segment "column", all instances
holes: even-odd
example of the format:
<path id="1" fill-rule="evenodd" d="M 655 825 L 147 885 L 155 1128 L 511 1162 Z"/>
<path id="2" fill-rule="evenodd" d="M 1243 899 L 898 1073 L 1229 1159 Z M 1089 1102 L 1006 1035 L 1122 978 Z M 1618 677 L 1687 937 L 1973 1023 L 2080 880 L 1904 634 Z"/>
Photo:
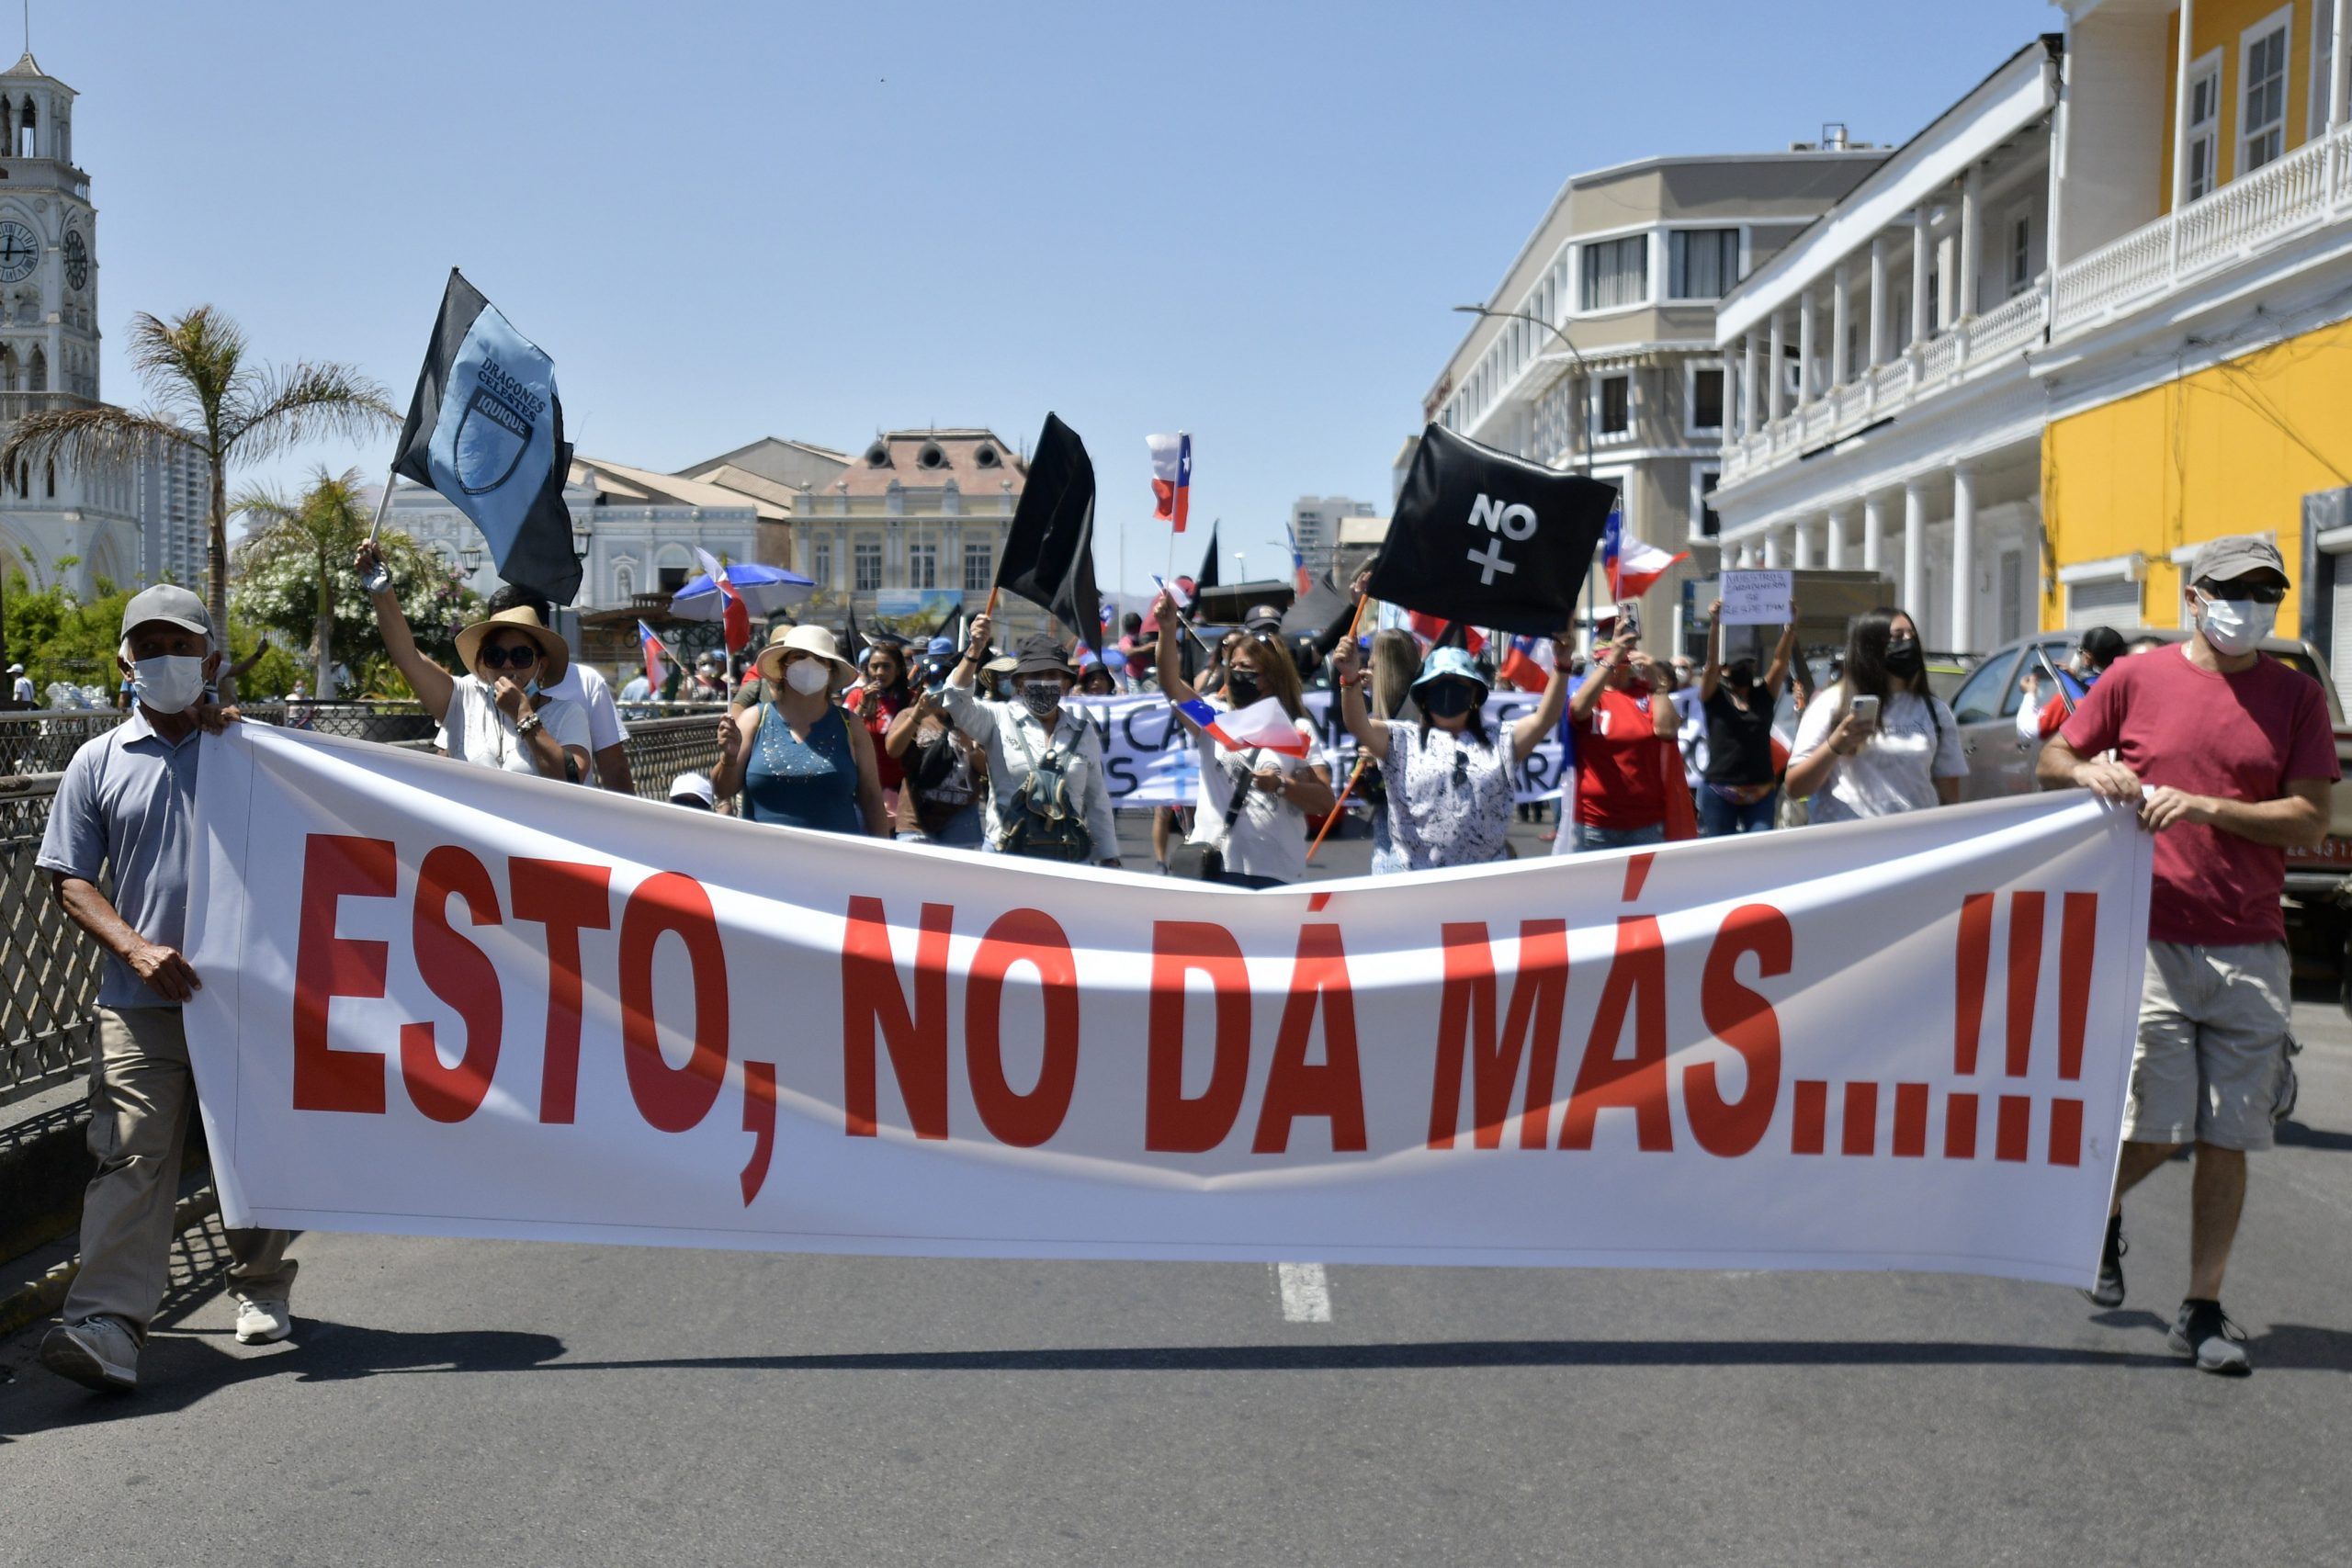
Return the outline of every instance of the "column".
<path id="1" fill-rule="evenodd" d="M 1923 202 L 1913 213 L 1911 324 L 1912 343 L 1915 349 L 1925 344 L 1930 333 L 1930 323 L 1928 310 L 1928 297 L 1931 254 L 1930 213 L 1928 206 Z"/>
<path id="2" fill-rule="evenodd" d="M 1828 570 L 1844 570 L 1847 564 L 1847 516 L 1842 510 L 1833 509 L 1826 516 L 1826 556 L 1825 564 Z"/>
<path id="3" fill-rule="evenodd" d="M 1834 273 L 1831 329 L 1832 338 L 1830 348 L 1830 386 L 1842 387 L 1849 379 L 1852 368 L 1848 359 L 1848 341 L 1849 333 L 1849 312 L 1850 270 L 1849 262 L 1842 259 L 1838 263 Z"/>
<path id="4" fill-rule="evenodd" d="M 1758 355 L 1755 332 L 1751 331 L 1742 336 L 1740 355 L 1740 388 L 1743 435 L 1752 435 L 1757 429 L 1758 406 Z"/>
<path id="5" fill-rule="evenodd" d="M 1957 293 L 1952 285 L 1958 269 L 1956 253 L 1959 243 L 1956 212 L 1949 215 L 1937 236 L 1935 250 L 1936 277 L 1938 281 L 1938 307 L 1935 316 L 1935 326 L 1939 334 L 1950 331 L 1959 319 Z"/>
<path id="6" fill-rule="evenodd" d="M 1781 558 L 1778 529 L 1767 527 L 1762 534 L 1762 565 L 1766 570 L 1778 569 L 1781 564 Z"/>
<path id="7" fill-rule="evenodd" d="M 1793 565 L 1796 570 L 1811 570 L 1815 564 L 1813 525 L 1808 520 L 1799 519 L 1792 526 L 1794 552 Z"/>
<path id="8" fill-rule="evenodd" d="M 1864 497 L 1862 504 L 1862 570 L 1869 571 L 1883 571 L 1886 499 L 1883 492 L 1873 492 Z"/>
<path id="9" fill-rule="evenodd" d="M 1892 356 L 1890 294 L 1891 236 L 1883 231 L 1872 239 L 1870 261 L 1869 288 L 1869 364 L 1873 368 L 1886 363 Z"/>
<path id="10" fill-rule="evenodd" d="M 1957 302 L 1960 308 L 1955 321 L 1977 314 L 1982 242 L 1982 165 L 1972 162 L 1962 186 L 1958 270 Z"/>
<path id="11" fill-rule="evenodd" d="M 1809 283 L 1799 298 L 1799 363 L 1798 400 L 1800 408 L 1815 400 L 1820 392 L 1815 371 L 1815 346 L 1816 300 L 1815 289 Z"/>
<path id="12" fill-rule="evenodd" d="M 1776 306 L 1771 311 L 1770 319 L 1767 399 L 1769 418 L 1777 423 L 1785 413 L 1785 344 L 1783 311 Z"/>
<path id="13" fill-rule="evenodd" d="M 2189 83 L 2194 56 L 2191 41 L 2194 37 L 2194 0 L 2180 0 L 2177 17 L 2176 96 L 2174 107 L 2171 210 L 2177 214 L 2188 202 L 2188 148 L 2189 118 Z"/>
<path id="14" fill-rule="evenodd" d="M 1898 586 L 1898 602 L 1906 605 L 1925 588 L 1925 535 L 1927 524 L 1927 479 L 1917 476 L 1905 482 L 1902 577 Z M 1924 615 L 1924 606 L 1919 606 L 1914 613 Z"/>
<path id="15" fill-rule="evenodd" d="M 1976 589 L 1975 509 L 1975 471 L 1970 465 L 1955 464 L 1951 470 L 1954 490 L 1951 637 L 1953 649 L 1966 651 L 1974 648 L 1973 614 Z"/>
<path id="16" fill-rule="evenodd" d="M 2329 87 L 2326 116 L 2326 130 L 2332 132 L 2343 125 L 2352 109 L 2347 104 L 2347 91 L 2352 91 L 2352 80 L 2346 72 L 2347 26 L 2352 26 L 2352 0 L 2333 0 Z"/>

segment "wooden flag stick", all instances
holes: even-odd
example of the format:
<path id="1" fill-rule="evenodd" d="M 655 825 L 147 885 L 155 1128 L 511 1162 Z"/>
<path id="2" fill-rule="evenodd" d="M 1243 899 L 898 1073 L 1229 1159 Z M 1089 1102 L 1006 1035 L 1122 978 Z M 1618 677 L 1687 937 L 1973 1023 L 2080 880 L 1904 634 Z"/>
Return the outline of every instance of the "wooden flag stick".
<path id="1" fill-rule="evenodd" d="M 1340 817 L 1369 761 L 1369 751 L 1360 751 L 1347 781 L 1310 846 L 1306 859 L 1310 864 L 1322 841 Z M 1348 635 L 1348 641 L 1352 643 L 1358 635 L 1364 614 L 1371 601 L 1369 594 L 1360 595 Z"/>

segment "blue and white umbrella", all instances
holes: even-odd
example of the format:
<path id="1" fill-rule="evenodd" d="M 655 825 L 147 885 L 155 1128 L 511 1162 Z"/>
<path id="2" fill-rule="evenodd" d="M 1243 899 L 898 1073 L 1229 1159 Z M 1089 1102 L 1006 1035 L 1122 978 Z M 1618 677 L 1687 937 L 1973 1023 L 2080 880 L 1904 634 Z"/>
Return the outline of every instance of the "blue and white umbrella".
<path id="1" fill-rule="evenodd" d="M 752 615 L 762 618 L 807 602 L 817 592 L 814 581 L 784 569 L 746 562 L 728 566 L 728 579 Z M 723 595 L 708 574 L 695 576 L 673 594 L 671 604 L 672 614 L 687 620 L 718 621 L 723 617 Z"/>

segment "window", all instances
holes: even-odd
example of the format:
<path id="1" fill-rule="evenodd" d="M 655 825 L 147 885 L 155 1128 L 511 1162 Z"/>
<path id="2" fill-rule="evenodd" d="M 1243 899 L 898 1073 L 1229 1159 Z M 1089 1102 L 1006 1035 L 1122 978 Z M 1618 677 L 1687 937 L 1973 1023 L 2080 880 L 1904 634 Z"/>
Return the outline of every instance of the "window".
<path id="1" fill-rule="evenodd" d="M 682 566 L 665 566 L 658 568 L 660 589 L 663 593 L 673 594 L 684 587 L 689 576 L 688 569 Z"/>
<path id="2" fill-rule="evenodd" d="M 1722 298 L 1738 281 L 1740 236 L 1737 229 L 1677 230 L 1668 234 L 1669 265 L 1668 298 L 1676 299 L 1711 299 Z"/>
<path id="3" fill-rule="evenodd" d="M 1712 469 L 1693 470 L 1691 531 L 1693 537 L 1710 540 L 1717 539 L 1720 532 L 1720 519 L 1711 503 L 1711 498 L 1719 484 L 1719 473 Z"/>
<path id="4" fill-rule="evenodd" d="M 2020 212 L 2012 220 L 2008 232 L 2008 292 L 2012 295 L 2021 292 L 2030 286 L 2032 276 L 2031 255 L 2031 225 L 2030 213 Z"/>
<path id="5" fill-rule="evenodd" d="M 2067 585 L 2066 629 L 2078 631 L 2099 624 L 2126 629 L 2141 623 L 2142 584 L 2122 577 L 2071 583 Z"/>
<path id="6" fill-rule="evenodd" d="M 2286 112 L 2286 69 L 2290 7 L 2250 30 L 2242 44 L 2241 100 L 2243 105 L 2239 175 L 2251 173 L 2282 155 Z"/>
<path id="7" fill-rule="evenodd" d="M 1690 383 L 1690 428 L 1695 431 L 1718 431 L 1724 426 L 1724 373 L 1721 368 L 1699 367 L 1692 371 Z"/>
<path id="8" fill-rule="evenodd" d="M 1987 660 L 1973 673 L 1955 696 L 1951 704 L 1956 722 L 1963 724 L 1984 722 L 1997 717 L 1997 708 L 2007 679 L 2015 667 L 2015 654 Z"/>
<path id="9" fill-rule="evenodd" d="M 881 589 L 883 571 L 883 547 L 878 540 L 860 540 L 854 545 L 854 592 L 873 592 Z"/>
<path id="10" fill-rule="evenodd" d="M 832 582 L 832 561 L 831 542 L 826 538 L 813 542 L 811 558 L 811 577 L 820 588 L 830 589 Z"/>
<path id="11" fill-rule="evenodd" d="M 990 544 L 984 540 L 967 540 L 964 548 L 964 592 L 967 593 L 987 593 L 993 585 L 992 553 Z"/>
<path id="12" fill-rule="evenodd" d="M 1600 377 L 1597 383 L 1596 434 L 1602 435 L 1623 435 L 1630 432 L 1630 405 L 1632 379 L 1629 374 Z"/>
<path id="13" fill-rule="evenodd" d="M 2221 58 L 2217 50 L 2197 64 L 2189 83 L 2189 112 L 2187 140 L 2187 199 L 2193 201 L 2211 192 L 2219 182 L 2216 172 L 2221 84 Z"/>
<path id="14" fill-rule="evenodd" d="M 1648 297 L 1647 235 L 1634 235 L 1619 240 L 1601 242 L 1584 245 L 1581 309 L 1589 311 L 1621 308 L 1645 303 Z"/>
<path id="15" fill-rule="evenodd" d="M 936 545 L 928 540 L 910 544 L 908 550 L 909 587 L 920 589 L 935 588 Z"/>
<path id="16" fill-rule="evenodd" d="M 2333 36 L 2333 6 L 2326 0 L 2313 6 L 2312 63 L 2312 82 L 2309 104 L 2307 139 L 2315 139 L 2324 133 L 2333 83 L 2340 73 L 2341 63 L 2337 57 Z"/>

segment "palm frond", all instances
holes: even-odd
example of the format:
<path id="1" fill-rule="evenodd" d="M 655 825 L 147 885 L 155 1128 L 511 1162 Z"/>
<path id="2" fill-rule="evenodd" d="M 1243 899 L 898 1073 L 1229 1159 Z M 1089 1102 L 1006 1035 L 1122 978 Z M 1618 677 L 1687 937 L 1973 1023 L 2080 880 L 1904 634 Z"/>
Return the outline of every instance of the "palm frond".
<path id="1" fill-rule="evenodd" d="M 144 311 L 132 317 L 130 353 L 133 367 L 156 400 L 184 423 L 214 428 L 239 379 L 246 349 L 245 336 L 235 321 L 211 305 L 201 305 L 166 321 Z"/>
<path id="2" fill-rule="evenodd" d="M 58 459 L 76 468 L 131 462 L 151 441 L 174 442 L 201 450 L 201 443 L 188 432 L 159 413 L 100 405 L 40 411 L 17 421 L 0 448 L 0 469 L 13 469 L 18 464 Z"/>
<path id="3" fill-rule="evenodd" d="M 260 460 L 305 441 L 322 438 L 359 440 L 398 424 L 400 417 L 390 404 L 385 388 L 350 367 L 330 362 L 303 362 L 256 376 L 251 385 L 238 388 L 232 407 L 224 412 L 223 434 L 243 461 Z"/>

